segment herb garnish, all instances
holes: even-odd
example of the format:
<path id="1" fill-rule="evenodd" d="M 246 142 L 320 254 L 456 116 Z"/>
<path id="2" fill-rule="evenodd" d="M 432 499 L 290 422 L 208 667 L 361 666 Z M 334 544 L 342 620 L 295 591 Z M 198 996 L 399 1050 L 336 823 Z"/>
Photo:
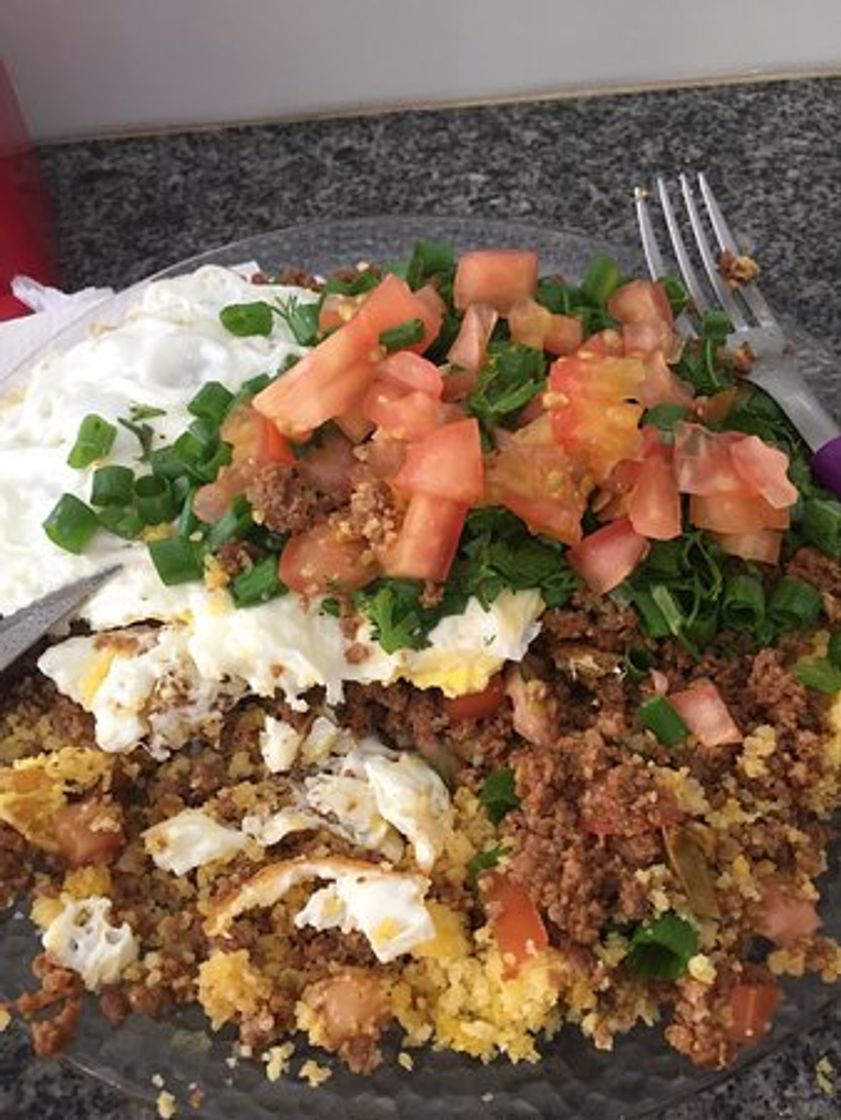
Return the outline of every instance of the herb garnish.
<path id="1" fill-rule="evenodd" d="M 507 814 L 520 805 L 520 799 L 516 792 L 514 771 L 510 768 L 503 768 L 489 774 L 484 783 L 478 799 L 485 808 L 489 819 L 495 825 L 500 824 Z"/>

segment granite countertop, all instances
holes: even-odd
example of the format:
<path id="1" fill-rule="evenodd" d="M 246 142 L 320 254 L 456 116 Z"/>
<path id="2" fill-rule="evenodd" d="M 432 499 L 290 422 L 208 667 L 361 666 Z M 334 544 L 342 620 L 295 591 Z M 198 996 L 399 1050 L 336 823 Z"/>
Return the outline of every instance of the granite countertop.
<path id="1" fill-rule="evenodd" d="M 629 189 L 665 169 L 707 169 L 733 226 L 747 247 L 756 247 L 764 270 L 763 288 L 771 303 L 798 321 L 841 357 L 841 168 L 841 79 L 805 79 L 434 111 L 410 112 L 123 139 L 95 140 L 42 149 L 43 167 L 55 201 L 63 282 L 70 288 L 94 283 L 120 286 L 208 247 L 281 226 L 330 217 L 398 213 L 521 218 L 635 245 L 636 233 Z M 787 1044 L 777 1054 L 690 1103 L 669 1111 L 669 1120 L 765 1120 L 770 1117 L 815 1120 L 841 1116 L 841 1011 L 835 1011 L 806 1035 Z M 124 1120 L 132 1107 L 114 1093 L 60 1066 L 35 1063 L 21 1035 L 13 1029 L 0 1036 L 0 1120 Z M 818 1086 L 815 1066 L 824 1055 L 839 1072 L 839 1098 Z"/>

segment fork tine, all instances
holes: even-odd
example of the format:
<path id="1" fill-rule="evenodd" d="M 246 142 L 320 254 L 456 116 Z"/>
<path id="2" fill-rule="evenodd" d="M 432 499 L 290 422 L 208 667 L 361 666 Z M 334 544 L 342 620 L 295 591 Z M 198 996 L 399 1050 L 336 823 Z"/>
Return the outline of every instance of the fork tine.
<path id="1" fill-rule="evenodd" d="M 674 252 L 682 278 L 697 311 L 701 313 L 709 307 L 709 302 L 699 282 L 681 234 L 664 179 L 659 176 L 656 181 L 659 199 Z"/>
<path id="2" fill-rule="evenodd" d="M 746 320 L 722 278 L 699 213 L 690 181 L 687 175 L 682 173 L 680 177 L 680 185 L 695 241 L 711 286 L 736 330 L 747 327 Z"/>
<path id="3" fill-rule="evenodd" d="M 702 171 L 698 176 L 699 185 L 719 246 L 736 254 L 742 252 L 726 221 L 705 175 Z M 761 325 L 775 326 L 776 321 L 770 308 L 761 294 L 757 284 L 752 281 L 740 287 L 741 295 Z"/>
<path id="4" fill-rule="evenodd" d="M 650 276 L 655 280 L 665 276 L 667 271 L 652 223 L 648 205 L 648 192 L 642 188 L 637 188 L 635 192 L 635 200 L 638 224 L 644 253 Z"/>

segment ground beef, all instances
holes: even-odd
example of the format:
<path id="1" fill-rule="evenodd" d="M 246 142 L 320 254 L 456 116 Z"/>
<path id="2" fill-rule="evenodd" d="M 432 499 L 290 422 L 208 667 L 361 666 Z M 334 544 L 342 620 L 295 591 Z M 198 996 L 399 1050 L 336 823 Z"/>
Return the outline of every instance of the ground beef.
<path id="1" fill-rule="evenodd" d="M 834 620 L 841 618 L 841 564 L 813 547 L 803 547 L 796 552 L 786 567 L 786 575 L 800 579 L 814 586 L 822 592 L 825 602 L 829 601 L 829 617 Z"/>
<path id="2" fill-rule="evenodd" d="M 543 615 L 542 632 L 548 642 L 583 642 L 597 650 L 612 652 L 624 652 L 628 645 L 640 640 L 636 613 L 630 608 L 620 607 L 609 598 L 597 596 L 587 591 L 578 591 L 573 597 L 569 608 L 550 610 Z"/>
<path id="3" fill-rule="evenodd" d="M 303 478 L 299 469 L 294 465 L 271 463 L 258 468 L 246 489 L 246 495 L 253 507 L 259 521 L 268 529 L 274 532 L 300 533 L 311 527 L 339 507 L 337 501 Z"/>
<path id="4" fill-rule="evenodd" d="M 302 269 L 293 267 L 285 267 L 280 269 L 273 278 L 269 278 L 260 273 L 252 277 L 252 283 L 272 283 L 307 289 L 318 292 L 322 290 L 323 285 L 313 275 Z"/>
<path id="5" fill-rule="evenodd" d="M 250 569 L 263 553 L 259 547 L 250 542 L 238 540 L 232 540 L 224 542 L 215 555 L 217 561 L 227 576 L 233 578 L 245 570 Z"/>
<path id="6" fill-rule="evenodd" d="M 61 1052 L 74 1037 L 82 1005 L 83 986 L 80 977 L 74 972 L 56 964 L 44 953 L 33 960 L 33 973 L 40 982 L 40 987 L 37 991 L 23 995 L 15 1003 L 16 1011 L 26 1019 L 30 1020 L 49 1012 L 31 1023 L 30 1029 L 36 1054 L 40 1057 L 51 1057 Z"/>

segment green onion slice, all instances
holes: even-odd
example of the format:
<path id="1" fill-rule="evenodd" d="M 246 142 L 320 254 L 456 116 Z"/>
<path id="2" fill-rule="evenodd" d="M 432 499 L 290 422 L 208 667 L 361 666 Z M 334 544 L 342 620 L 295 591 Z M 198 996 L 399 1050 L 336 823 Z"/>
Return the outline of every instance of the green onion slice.
<path id="1" fill-rule="evenodd" d="M 193 415 L 210 423 L 214 428 L 218 428 L 229 410 L 234 399 L 234 395 L 223 385 L 217 381 L 210 381 L 205 383 L 187 404 L 187 410 Z"/>
<path id="2" fill-rule="evenodd" d="M 145 525 L 136 510 L 130 506 L 106 505 L 98 512 L 98 519 L 101 526 L 113 534 L 128 540 L 134 540 L 139 537 Z"/>
<path id="3" fill-rule="evenodd" d="M 379 342 L 389 353 L 406 348 L 422 341 L 424 336 L 424 322 L 419 318 L 415 318 L 406 321 L 396 326 L 382 331 L 379 336 Z"/>
<path id="4" fill-rule="evenodd" d="M 93 462 L 106 456 L 112 448 L 117 432 L 116 426 L 110 423 L 97 414 L 87 414 L 81 422 L 75 442 L 68 455 L 67 462 L 72 468 L 79 469 L 87 467 Z"/>
<path id="5" fill-rule="evenodd" d="M 223 544 L 230 540 L 239 539 L 246 535 L 253 525 L 252 510 L 250 503 L 244 496 L 239 495 L 234 498 L 228 511 L 211 528 L 207 535 L 204 545 L 205 551 L 212 553 L 216 552 Z"/>
<path id="6" fill-rule="evenodd" d="M 643 725 L 654 733 L 662 744 L 673 747 L 684 741 L 688 734 L 688 727 L 676 710 L 665 697 L 655 696 L 642 703 L 637 711 Z"/>
<path id="7" fill-rule="evenodd" d="M 841 668 L 841 631 L 837 631 L 829 637 L 827 652 L 827 658 L 832 665 Z"/>
<path id="8" fill-rule="evenodd" d="M 758 577 L 746 574 L 738 574 L 727 582 L 722 603 L 722 619 L 725 626 L 735 630 L 745 630 L 755 633 L 763 623 L 765 616 L 765 594 L 762 582 Z"/>
<path id="9" fill-rule="evenodd" d="M 150 474 L 134 480 L 134 504 L 140 519 L 147 525 L 155 525 L 173 520 L 177 512 L 177 506 L 169 480 L 154 474 Z"/>
<path id="10" fill-rule="evenodd" d="M 133 471 L 129 467 L 113 465 L 99 468 L 95 470 L 93 475 L 90 501 L 92 505 L 101 506 L 117 505 L 124 506 L 131 504 L 134 478 Z"/>
<path id="11" fill-rule="evenodd" d="M 231 333 L 239 337 L 258 336 L 267 336 L 271 334 L 273 323 L 273 314 L 271 306 L 263 300 L 245 303 L 228 305 L 221 309 L 219 316 L 222 325 Z"/>
<path id="12" fill-rule="evenodd" d="M 800 528 L 806 540 L 827 555 L 836 558 L 841 556 L 841 503 L 831 499 L 814 498 L 805 501 Z"/>
<path id="13" fill-rule="evenodd" d="M 278 577 L 278 561 L 276 556 L 269 556 L 260 560 L 249 569 L 238 574 L 231 582 L 229 589 L 237 607 L 244 608 L 264 603 L 286 593 L 287 589 Z"/>
<path id="14" fill-rule="evenodd" d="M 812 585 L 793 577 L 785 577 L 779 581 L 770 598 L 768 605 L 768 616 L 774 624 L 784 629 L 812 626 L 819 618 L 823 604 L 821 595 Z"/>
<path id="15" fill-rule="evenodd" d="M 175 536 L 169 538 L 149 542 L 148 547 L 151 559 L 162 582 L 167 585 L 174 585 L 190 581 L 199 580 L 203 578 L 203 566 L 196 547 L 184 537 Z"/>
<path id="16" fill-rule="evenodd" d="M 97 530 L 99 523 L 95 512 L 77 497 L 68 493 L 63 493 L 43 523 L 43 527 L 50 540 L 56 545 L 64 550 L 78 555 L 84 552 Z"/>
<path id="17" fill-rule="evenodd" d="M 690 959 L 698 952 L 698 935 L 693 925 L 670 911 L 636 929 L 631 941 L 631 947 L 626 959 L 629 966 L 642 977 L 650 979 L 675 980 L 685 973 Z"/>
<path id="18" fill-rule="evenodd" d="M 813 659 L 803 659 L 797 662 L 794 669 L 794 675 L 798 681 L 808 687 L 821 692 L 830 694 L 841 690 L 841 669 L 827 658 L 817 658 Z"/>

